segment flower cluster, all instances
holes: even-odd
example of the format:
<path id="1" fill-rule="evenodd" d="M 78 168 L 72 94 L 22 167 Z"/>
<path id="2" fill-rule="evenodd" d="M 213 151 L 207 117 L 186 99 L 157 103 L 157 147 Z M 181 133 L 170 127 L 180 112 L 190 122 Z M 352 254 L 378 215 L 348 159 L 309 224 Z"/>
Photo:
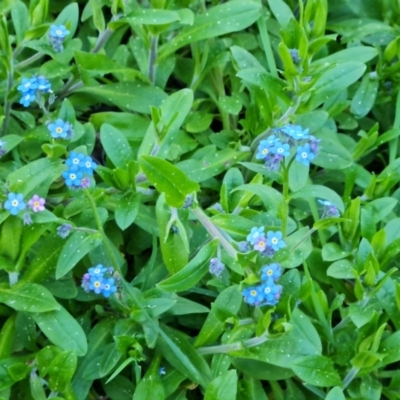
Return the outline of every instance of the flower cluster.
<path id="1" fill-rule="evenodd" d="M 86 292 L 92 291 L 97 294 L 102 294 L 103 296 L 108 298 L 112 294 L 116 292 L 117 290 L 116 280 L 118 279 L 114 273 L 113 268 L 107 268 L 100 264 L 95 267 L 89 268 L 88 272 L 83 275 L 82 282 L 82 286 Z"/>
<path id="2" fill-rule="evenodd" d="M 318 202 L 324 206 L 323 211 L 321 218 L 337 217 L 341 216 L 340 215 L 339 211 L 335 205 L 330 202 L 326 200 L 318 200 Z"/>
<path id="3" fill-rule="evenodd" d="M 51 25 L 49 33 L 49 37 L 51 45 L 52 45 L 55 52 L 62 52 L 63 50 L 63 43 L 65 39 L 65 38 L 70 32 L 68 31 L 64 25 Z"/>
<path id="4" fill-rule="evenodd" d="M 209 272 L 214 275 L 218 278 L 222 273 L 225 268 L 224 264 L 221 262 L 219 258 L 212 258 L 210 261 Z"/>
<path id="5" fill-rule="evenodd" d="M 268 169 L 274 171 L 278 170 L 283 159 L 291 155 L 291 148 L 295 149 L 296 153 L 295 159 L 304 165 L 308 166 L 312 160 L 316 157 L 319 151 L 319 140 L 309 134 L 309 129 L 304 129 L 298 125 L 287 125 L 281 128 L 274 129 L 274 134 L 270 136 L 265 140 L 261 141 L 258 147 L 258 151 L 256 155 L 256 159 L 262 159 Z"/>
<path id="6" fill-rule="evenodd" d="M 43 93 L 52 93 L 51 86 L 50 82 L 46 78 L 42 76 L 33 76 L 30 78 L 23 78 L 20 85 L 16 89 L 21 92 L 22 96 L 20 102 L 24 107 L 28 107 L 33 101 L 38 100 Z"/>
<path id="7" fill-rule="evenodd" d="M 64 177 L 66 185 L 71 188 L 86 188 L 90 186 L 90 181 L 89 176 L 93 176 L 93 171 L 96 169 L 97 165 L 90 156 L 87 156 L 81 153 L 71 152 L 66 160 L 67 170 L 63 172 L 62 176 Z"/>
<path id="8" fill-rule="evenodd" d="M 73 136 L 73 129 L 72 125 L 68 122 L 66 122 L 61 119 L 57 119 L 57 120 L 51 123 L 47 126 L 52 138 L 59 139 L 57 138 L 67 139 L 71 139 Z"/>
<path id="9" fill-rule="evenodd" d="M 272 263 L 264 266 L 261 270 L 261 284 L 259 285 L 247 288 L 242 291 L 242 295 L 244 296 L 244 299 L 249 305 L 260 306 L 268 305 L 273 306 L 277 304 L 281 295 L 282 291 L 282 286 L 275 283 L 280 277 L 282 273 L 280 264 L 276 263 Z"/>
<path id="10" fill-rule="evenodd" d="M 72 229 L 72 225 L 64 223 L 65 224 L 60 225 L 57 229 L 57 235 L 64 239 L 69 235 Z"/>
<path id="11" fill-rule="evenodd" d="M 27 203 L 24 201 L 23 194 L 19 193 L 17 194 L 10 192 L 4 204 L 4 208 L 10 212 L 10 214 L 15 216 L 19 214 L 20 211 L 25 211 L 23 218 L 25 224 L 28 225 L 32 223 L 32 220 L 29 213 L 29 209 L 35 213 L 45 210 L 45 201 L 46 200 L 35 194 Z"/>
<path id="12" fill-rule="evenodd" d="M 282 231 L 268 231 L 265 235 L 264 227 L 256 228 L 258 227 L 253 227 L 247 237 L 247 249 L 252 245 L 254 250 L 256 250 L 260 252 L 262 256 L 267 256 L 271 257 L 280 249 L 286 246 L 285 242 L 282 238 Z"/>

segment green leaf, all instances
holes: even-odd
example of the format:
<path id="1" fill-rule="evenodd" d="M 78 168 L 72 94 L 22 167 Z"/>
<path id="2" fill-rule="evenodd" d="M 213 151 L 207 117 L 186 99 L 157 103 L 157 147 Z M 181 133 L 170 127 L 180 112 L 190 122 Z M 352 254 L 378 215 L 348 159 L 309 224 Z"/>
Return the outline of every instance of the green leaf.
<path id="1" fill-rule="evenodd" d="M 110 125 L 106 123 L 101 126 L 100 132 L 100 136 L 101 142 L 108 156 L 116 167 L 125 168 L 128 164 L 134 157 L 132 150 L 127 140 L 123 134 L 119 130 Z"/>
<path id="2" fill-rule="evenodd" d="M 134 111 L 147 114 L 150 114 L 151 107 L 157 107 L 168 97 L 162 90 L 154 86 L 148 86 L 142 83 L 128 82 L 121 82 L 104 85 L 85 87 L 78 90 L 77 92 L 86 93 L 91 95 L 103 101 L 108 104 L 117 106 L 124 111 Z"/>
<path id="3" fill-rule="evenodd" d="M 207 388 L 204 396 L 204 400 L 236 400 L 238 379 L 237 378 L 237 372 L 234 370 L 230 370 L 221 375 L 216 378 L 209 384 Z"/>
<path id="4" fill-rule="evenodd" d="M 23 137 L 14 134 L 10 134 L 2 137 L 2 141 L 6 142 L 5 143 L 5 145 L 3 146 L 7 152 L 11 151 L 14 147 L 19 146 L 17 145 L 23 141 Z"/>
<path id="5" fill-rule="evenodd" d="M 9 289 L 0 288 L 0 301 L 15 309 L 15 310 L 22 311 L 35 312 L 40 313 L 53 310 L 59 310 L 60 306 L 49 291 L 47 289 L 40 285 L 32 283 L 24 283 L 26 284 L 19 285 Z"/>
<path id="6" fill-rule="evenodd" d="M 161 25 L 170 24 L 176 21 L 181 21 L 181 17 L 179 12 L 170 10 L 159 10 L 154 8 L 150 9 L 139 8 L 139 9 L 132 11 L 126 18 L 131 25 Z M 192 11 L 188 9 L 182 9 L 178 11 L 188 11 L 192 13 Z"/>
<path id="7" fill-rule="evenodd" d="M 218 296 L 213 305 L 211 310 L 198 335 L 195 341 L 195 346 L 197 347 L 214 343 L 223 332 L 224 330 L 224 323 L 219 320 L 216 315 L 216 311 L 221 310 L 226 313 L 229 313 L 234 316 L 239 310 L 242 303 L 242 295 L 238 285 L 231 286 L 223 290 Z"/>
<path id="8" fill-rule="evenodd" d="M 56 392 L 63 392 L 66 388 L 67 384 L 69 384 L 76 369 L 77 363 L 77 356 L 75 350 L 70 350 L 68 351 L 64 351 L 58 354 L 51 363 L 48 370 L 49 378 L 48 382 L 50 389 Z"/>
<path id="9" fill-rule="evenodd" d="M 20 45 L 24 37 L 25 33 L 29 27 L 29 14 L 28 9 L 25 4 L 21 1 L 15 1 L 11 10 L 11 14 L 14 27 L 16 34 L 17 43 Z"/>
<path id="10" fill-rule="evenodd" d="M 209 270 L 209 263 L 216 251 L 218 244 L 218 240 L 216 239 L 204 246 L 190 262 L 181 270 L 172 276 L 156 285 L 161 289 L 170 292 L 177 292 L 189 289 L 195 285 Z"/>
<path id="11" fill-rule="evenodd" d="M 165 326 L 160 329 L 160 334 L 158 339 L 156 348 L 169 363 L 190 380 L 197 383 L 206 388 L 211 380 L 211 372 L 208 365 L 204 359 L 191 344 L 185 335 L 182 333 Z"/>
<path id="12" fill-rule="evenodd" d="M 9 186 L 9 190 L 16 193 L 23 193 L 25 197 L 34 193 L 38 188 L 44 185 L 49 184 L 59 177 L 66 167 L 61 164 L 62 160 L 56 159 L 43 158 L 31 162 L 23 167 L 15 171 L 8 175 L 7 180 Z"/>
<path id="13" fill-rule="evenodd" d="M 164 192 L 167 204 L 173 207 L 181 208 L 187 195 L 191 194 L 199 190 L 199 185 L 195 182 L 189 179 L 180 169 L 168 162 L 159 158 L 151 156 L 140 156 L 139 163 L 149 180 L 156 188 L 160 192 Z"/>
<path id="14" fill-rule="evenodd" d="M 268 211 L 272 210 L 276 212 L 282 203 L 283 199 L 282 194 L 277 190 L 269 186 L 258 184 L 247 184 L 237 187 L 232 191 L 244 191 L 252 193 L 258 196 L 262 201 L 265 207 Z"/>
<path id="15" fill-rule="evenodd" d="M 344 62 L 328 70 L 318 79 L 313 88 L 313 93 L 311 96 L 309 103 L 309 108 L 314 109 L 323 103 L 328 99 L 341 92 L 359 79 L 364 73 L 366 68 L 365 64 L 358 62 Z"/>
<path id="16" fill-rule="evenodd" d="M 33 318 L 46 337 L 54 344 L 64 350 L 75 350 L 77 355 L 81 356 L 85 354 L 87 350 L 87 343 L 85 334 L 82 328 L 76 320 L 61 306 L 59 310 L 36 314 L 36 313 L 31 314 Z"/>
<path id="17" fill-rule="evenodd" d="M 363 79 L 352 100 L 351 105 L 351 112 L 354 114 L 356 118 L 361 118 L 367 115 L 374 105 L 378 90 L 379 83 L 379 79 L 371 79 L 369 74 L 366 74 Z"/>
<path id="18" fill-rule="evenodd" d="M 163 383 L 161 382 L 159 370 L 159 360 L 154 359 L 152 365 L 148 370 L 145 376 L 139 383 L 136 389 L 132 400 L 163 400 L 167 397 L 165 395 Z"/>
<path id="19" fill-rule="evenodd" d="M 286 333 L 280 338 L 268 341 L 259 346 L 247 349 L 239 356 L 258 360 L 285 368 L 291 368 L 292 362 L 305 356 L 321 354 L 322 346 L 319 334 L 310 321 L 308 317 L 296 308 L 293 312 L 290 322 L 293 328 L 290 332 Z"/>
<path id="20" fill-rule="evenodd" d="M 62 277 L 66 274 L 87 254 L 101 243 L 101 235 L 96 233 L 88 235 L 85 233 L 77 231 L 71 234 L 67 240 L 64 247 L 59 256 L 56 268 L 56 280 Z"/>
<path id="21" fill-rule="evenodd" d="M 70 32 L 69 37 L 74 37 L 79 21 L 79 8 L 78 3 L 74 2 L 65 7 L 58 15 L 54 23 L 56 25 L 65 25 Z"/>
<path id="22" fill-rule="evenodd" d="M 322 355 L 311 355 L 296 360 L 290 364 L 293 370 L 300 379 L 309 384 L 320 387 L 329 387 L 341 384 L 340 376 L 334 368 L 332 360 Z"/>
<path id="23" fill-rule="evenodd" d="M 109 343 L 105 348 L 105 350 L 100 359 L 99 374 L 102 377 L 108 375 L 111 371 L 116 365 L 120 359 L 122 355 L 117 346 L 115 343 Z"/>
<path id="24" fill-rule="evenodd" d="M 330 266 L 327 270 L 327 275 L 338 279 L 353 279 L 355 278 L 355 274 L 353 270 L 354 268 L 355 270 L 355 265 L 348 260 L 344 259 L 346 260 L 341 260 L 337 261 L 330 265 Z"/>
<path id="25" fill-rule="evenodd" d="M 193 158 L 179 162 L 177 165 L 180 169 L 184 171 L 189 178 L 196 182 L 202 182 L 219 174 L 233 165 L 241 159 L 245 159 L 249 154 L 245 152 L 240 153 L 232 149 L 228 148 L 217 152 L 215 146 L 209 146 L 208 150 L 201 159 L 197 159 Z"/>
<path id="26" fill-rule="evenodd" d="M 340 387 L 335 386 L 337 387 L 335 387 L 329 391 L 328 395 L 327 395 L 325 400 L 346 400 L 345 396 L 344 396 L 343 392 L 340 388 Z"/>
<path id="27" fill-rule="evenodd" d="M 306 260 L 311 253 L 313 248 L 309 232 L 310 231 L 308 227 L 303 227 L 286 238 L 285 237 L 285 241 L 287 246 L 287 250 L 288 258 L 284 259 L 281 263 L 284 268 L 293 268 L 301 265 L 304 260 Z"/>
<path id="28" fill-rule="evenodd" d="M 331 189 L 327 187 L 320 185 L 310 185 L 304 187 L 290 196 L 293 198 L 317 198 L 323 200 L 327 200 L 334 204 L 343 214 L 344 211 L 344 204 L 342 200 L 338 194 Z"/>
<path id="29" fill-rule="evenodd" d="M 254 1 L 246 1 L 245 3 L 238 0 L 210 8 L 206 13 L 196 15 L 194 21 L 193 25 L 186 27 L 175 37 L 171 41 L 160 48 L 160 52 L 159 59 L 163 59 L 185 45 L 198 41 L 207 39 L 233 32 L 241 31 L 255 22 L 260 15 L 261 4 Z"/>
<path id="30" fill-rule="evenodd" d="M 268 4 L 271 10 L 278 22 L 281 27 L 281 28 L 285 29 L 287 26 L 291 18 L 295 19 L 295 18 L 289 6 L 282 0 L 268 0 Z"/>
<path id="31" fill-rule="evenodd" d="M 171 274 L 177 273 L 187 265 L 189 257 L 189 246 L 185 227 L 182 223 L 178 224 L 179 218 L 178 214 L 176 219 L 174 216 L 173 218 L 169 207 L 165 207 L 165 198 L 164 194 L 161 194 L 158 199 L 156 205 L 156 213 L 158 226 L 160 234 L 160 246 L 162 255 L 165 265 L 170 273 Z M 186 220 L 187 218 L 187 211 L 186 213 Z"/>
<path id="32" fill-rule="evenodd" d="M 121 197 L 118 203 L 117 207 L 115 211 L 115 220 L 118 226 L 123 230 L 127 229 L 135 220 L 138 214 L 142 196 L 140 192 L 136 193 L 128 192 Z"/>

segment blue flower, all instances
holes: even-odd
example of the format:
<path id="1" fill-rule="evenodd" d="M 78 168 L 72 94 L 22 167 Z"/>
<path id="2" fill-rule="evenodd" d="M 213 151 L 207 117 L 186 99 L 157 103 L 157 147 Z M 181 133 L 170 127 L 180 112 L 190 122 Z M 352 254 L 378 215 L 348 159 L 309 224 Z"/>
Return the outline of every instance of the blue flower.
<path id="1" fill-rule="evenodd" d="M 81 162 L 83 162 L 85 158 L 85 155 L 81 153 L 74 152 L 70 152 L 66 161 L 66 165 L 70 167 L 72 167 L 74 166 L 80 169 Z"/>
<path id="2" fill-rule="evenodd" d="M 254 241 L 254 250 L 256 250 L 260 252 L 264 252 L 265 251 L 267 246 L 267 242 L 265 236 L 258 236 Z"/>
<path id="3" fill-rule="evenodd" d="M 64 239 L 65 238 L 67 237 L 72 229 L 72 225 L 64 223 L 57 228 L 57 232 L 58 236 L 59 236 Z"/>
<path id="4" fill-rule="evenodd" d="M 37 86 L 37 90 L 41 91 L 46 93 L 51 92 L 51 85 L 49 81 L 43 76 L 40 76 L 36 78 Z"/>
<path id="5" fill-rule="evenodd" d="M 25 209 L 26 205 L 24 201 L 23 200 L 23 194 L 19 193 L 20 194 L 16 194 L 12 192 L 8 194 L 8 198 L 4 204 L 4 208 L 9 211 L 11 215 L 17 215 L 20 211 Z"/>
<path id="6" fill-rule="evenodd" d="M 58 119 L 54 122 L 48 125 L 48 129 L 51 133 L 51 137 L 56 138 L 66 138 L 68 135 L 70 129 L 70 125 L 68 122 L 64 122 L 62 119 Z"/>
<path id="7" fill-rule="evenodd" d="M 274 251 L 278 251 L 281 247 L 282 248 L 286 246 L 284 240 L 282 240 L 282 232 L 278 231 L 274 232 L 275 231 L 268 231 L 267 234 L 267 245 L 273 249 Z"/>
<path id="8" fill-rule="evenodd" d="M 51 37 L 56 38 L 64 39 L 70 32 L 68 31 L 64 25 L 51 25 L 50 29 L 50 33 L 49 33 Z"/>
<path id="9" fill-rule="evenodd" d="M 315 157 L 314 153 L 311 151 L 310 146 L 307 142 L 304 146 L 299 146 L 297 149 L 296 160 L 306 166 L 310 166 L 310 161 L 312 161 Z"/>
<path id="10" fill-rule="evenodd" d="M 96 294 L 98 294 L 102 293 L 103 289 L 103 277 L 101 276 L 91 276 L 89 282 L 89 287 L 88 285 L 89 290 L 93 290 Z"/>
<path id="11" fill-rule="evenodd" d="M 280 264 L 276 263 L 271 263 L 273 264 L 265 265 L 261 270 L 261 280 L 264 282 L 273 282 L 280 278 L 282 273 Z"/>
<path id="12" fill-rule="evenodd" d="M 85 172 L 91 175 L 93 175 L 93 170 L 96 169 L 97 165 L 90 156 L 87 156 L 80 160 L 79 167 L 81 168 L 82 172 Z"/>
<path id="13" fill-rule="evenodd" d="M 210 261 L 209 272 L 214 275 L 218 278 L 222 273 L 225 268 L 224 264 L 221 262 L 219 258 L 212 258 Z"/>
<path id="14" fill-rule="evenodd" d="M 19 103 L 25 107 L 28 107 L 34 100 L 35 102 L 36 97 L 34 92 L 32 91 L 27 91 L 29 92 L 25 92 L 21 99 Z"/>
<path id="15" fill-rule="evenodd" d="M 117 291 L 117 287 L 114 282 L 116 281 L 112 278 L 107 278 L 109 279 L 105 279 L 102 284 L 102 292 L 103 296 L 108 298 L 111 294 Z"/>
<path id="16" fill-rule="evenodd" d="M 33 78 L 27 79 L 29 78 L 23 78 L 20 85 L 16 88 L 23 94 L 36 90 L 37 86 L 36 79 L 31 79 Z"/>
<path id="17" fill-rule="evenodd" d="M 166 374 L 166 372 L 165 367 L 160 367 L 159 370 L 159 375 L 161 376 Z"/>
<path id="18" fill-rule="evenodd" d="M 96 277 L 103 276 L 104 274 L 107 270 L 108 269 L 102 266 L 104 265 L 99 264 L 95 267 L 93 267 L 89 268 L 88 273 L 91 277 Z"/>
<path id="19" fill-rule="evenodd" d="M 298 64 L 301 62 L 301 56 L 300 58 L 298 49 L 289 49 L 289 50 L 293 63 Z"/>
<path id="20" fill-rule="evenodd" d="M 282 132 L 294 139 L 296 140 L 307 139 L 309 138 L 309 129 L 302 130 L 304 129 L 299 125 L 287 125 L 281 128 Z"/>
<path id="21" fill-rule="evenodd" d="M 262 286 L 262 291 L 264 299 L 264 301 L 261 305 L 269 305 L 273 306 L 277 304 L 280 298 L 280 297 L 282 290 L 282 286 L 276 284 L 272 282 L 269 282 L 263 285 Z"/>
<path id="22" fill-rule="evenodd" d="M 322 218 L 335 217 L 339 217 L 340 215 L 340 213 L 338 209 L 335 205 L 330 202 L 326 200 L 322 200 L 318 199 L 318 202 L 324 206 L 324 211 L 321 217 Z"/>
<path id="23" fill-rule="evenodd" d="M 275 143 L 280 140 L 277 138 L 273 135 L 272 135 L 265 140 L 260 141 L 260 143 L 258 147 L 258 151 L 256 155 L 256 159 L 264 159 L 271 153 Z"/>
<path id="24" fill-rule="evenodd" d="M 250 287 L 242 291 L 242 295 L 244 296 L 245 303 L 246 302 L 251 305 L 257 305 L 263 302 L 264 298 L 263 286 L 253 286 L 255 287 Z"/>
<path id="25" fill-rule="evenodd" d="M 65 184 L 70 187 L 79 187 L 81 183 L 82 176 L 82 172 L 80 172 L 78 168 L 74 165 L 69 169 L 68 170 L 63 172 L 62 176 L 63 176 L 65 180 Z"/>
<path id="26" fill-rule="evenodd" d="M 276 154 L 282 156 L 289 156 L 290 154 L 289 149 L 290 151 L 290 145 L 287 143 L 282 144 L 279 140 L 278 142 L 276 142 L 272 150 L 274 154 Z"/>
<path id="27" fill-rule="evenodd" d="M 254 245 L 256 239 L 261 236 L 265 236 L 264 229 L 264 227 L 256 228 L 258 227 L 253 227 L 250 232 L 250 233 L 247 237 L 247 241 Z"/>

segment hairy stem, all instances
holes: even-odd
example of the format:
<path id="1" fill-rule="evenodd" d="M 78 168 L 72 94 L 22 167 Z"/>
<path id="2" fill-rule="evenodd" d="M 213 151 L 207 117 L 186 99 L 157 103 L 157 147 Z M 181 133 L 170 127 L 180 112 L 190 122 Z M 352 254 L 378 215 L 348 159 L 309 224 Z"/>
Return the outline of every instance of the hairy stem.
<path id="1" fill-rule="evenodd" d="M 149 54 L 148 75 L 149 80 L 150 80 L 153 85 L 155 84 L 156 74 L 156 67 L 157 55 L 158 43 L 159 35 L 152 35 L 151 40 L 151 42 Z"/>
<path id="2" fill-rule="evenodd" d="M 44 54 L 42 53 L 37 53 L 35 54 L 23 61 L 15 65 L 15 68 L 18 69 L 24 68 L 28 66 L 38 60 L 44 56 Z"/>
<path id="3" fill-rule="evenodd" d="M 196 216 L 199 221 L 213 238 L 218 238 L 221 245 L 234 259 L 237 259 L 237 252 L 225 237 L 213 223 L 200 207 L 195 207 L 197 208 L 191 209 L 192 213 Z"/>

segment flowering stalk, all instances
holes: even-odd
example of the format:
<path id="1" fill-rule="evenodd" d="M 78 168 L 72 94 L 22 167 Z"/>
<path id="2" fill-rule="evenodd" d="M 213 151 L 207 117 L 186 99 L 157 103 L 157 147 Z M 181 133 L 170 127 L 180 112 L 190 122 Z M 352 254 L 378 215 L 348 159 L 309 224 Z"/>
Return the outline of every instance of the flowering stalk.
<path id="1" fill-rule="evenodd" d="M 287 166 L 283 163 L 282 162 L 283 180 L 283 200 L 281 208 L 282 230 L 283 236 L 286 236 L 287 230 L 288 219 L 289 207 L 289 200 L 290 202 L 289 193 L 289 168 L 291 163 Z"/>
<path id="2" fill-rule="evenodd" d="M 213 238 L 218 238 L 221 245 L 236 261 L 237 257 L 237 252 L 225 237 L 211 221 L 201 208 L 197 206 L 197 207 L 191 210 L 195 216 Z"/>
<path id="3" fill-rule="evenodd" d="M 13 60 L 10 60 L 10 71 L 8 71 L 7 76 L 7 89 L 5 94 L 4 103 L 4 119 L 2 127 L 2 134 L 3 136 L 7 134 L 8 127 L 9 123 L 11 108 L 11 103 L 8 98 L 10 92 L 11 92 L 13 85 L 13 77 L 14 73 L 13 68 Z"/>
<path id="4" fill-rule="evenodd" d="M 149 55 L 148 73 L 148 77 L 151 83 L 153 84 L 155 83 L 156 73 L 156 68 L 157 52 L 159 35 L 152 35 L 151 37 L 151 41 Z"/>

